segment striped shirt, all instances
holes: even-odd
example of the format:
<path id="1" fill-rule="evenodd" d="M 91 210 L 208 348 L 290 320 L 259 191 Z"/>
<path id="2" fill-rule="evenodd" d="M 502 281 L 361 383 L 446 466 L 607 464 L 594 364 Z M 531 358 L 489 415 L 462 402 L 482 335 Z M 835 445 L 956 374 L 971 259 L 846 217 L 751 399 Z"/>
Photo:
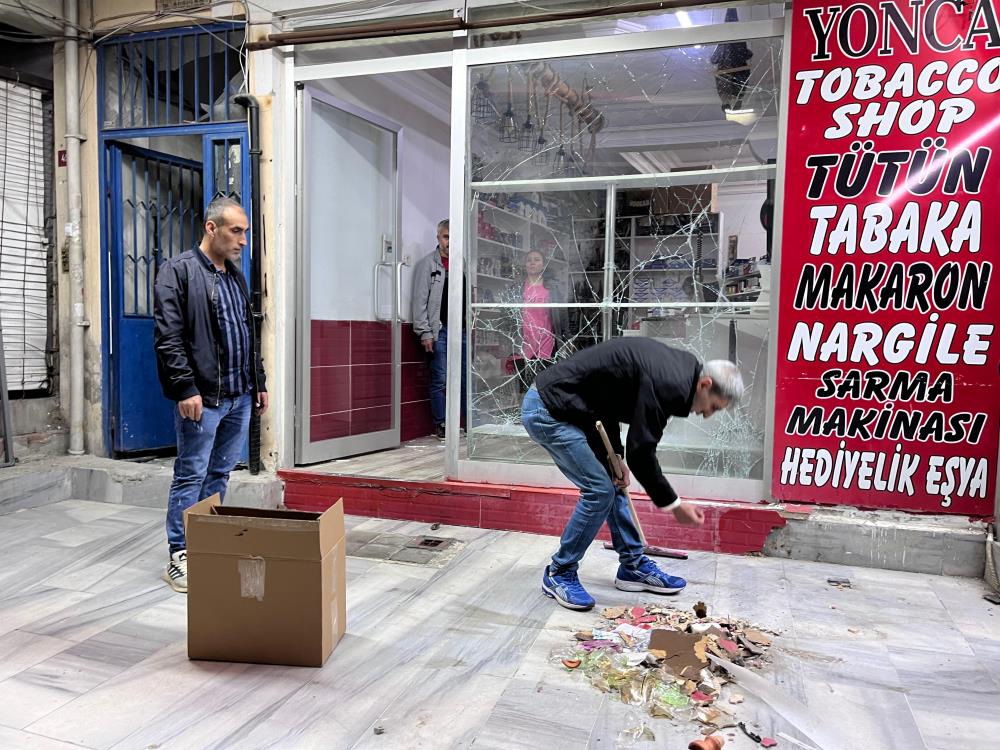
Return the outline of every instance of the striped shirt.
<path id="1" fill-rule="evenodd" d="M 251 387 L 250 372 L 250 330 L 248 316 L 248 304 L 233 274 L 218 270 L 205 255 L 201 253 L 208 266 L 216 276 L 213 295 L 219 331 L 219 345 L 221 392 L 221 397 L 234 397 L 249 392 Z"/>

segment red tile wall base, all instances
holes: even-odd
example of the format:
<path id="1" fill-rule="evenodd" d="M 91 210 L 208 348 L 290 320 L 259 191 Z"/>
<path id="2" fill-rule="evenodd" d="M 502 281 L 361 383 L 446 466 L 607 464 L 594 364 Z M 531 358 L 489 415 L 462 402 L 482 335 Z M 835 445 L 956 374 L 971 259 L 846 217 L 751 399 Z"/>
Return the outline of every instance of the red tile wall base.
<path id="1" fill-rule="evenodd" d="M 298 510 L 321 511 L 343 497 L 345 513 L 370 517 L 446 524 L 554 535 L 560 535 L 577 501 L 577 494 L 570 490 L 456 482 L 413 482 L 332 475 L 292 469 L 278 472 L 285 483 L 284 503 L 287 507 Z M 786 524 L 777 506 L 715 501 L 702 503 L 706 516 L 706 524 L 696 529 L 682 527 L 674 521 L 672 514 L 661 511 L 644 495 L 634 495 L 633 500 L 649 545 L 738 554 L 761 551 L 770 532 Z M 598 538 L 610 540 L 605 526 Z"/>

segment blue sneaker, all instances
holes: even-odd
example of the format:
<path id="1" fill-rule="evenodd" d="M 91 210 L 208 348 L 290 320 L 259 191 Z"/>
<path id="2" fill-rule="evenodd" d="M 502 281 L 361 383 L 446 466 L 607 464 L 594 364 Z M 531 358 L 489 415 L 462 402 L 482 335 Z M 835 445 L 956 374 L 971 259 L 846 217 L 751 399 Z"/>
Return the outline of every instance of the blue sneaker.
<path id="1" fill-rule="evenodd" d="M 549 566 L 545 566 L 542 582 L 542 589 L 546 596 L 553 598 L 563 607 L 575 610 L 589 610 L 595 605 L 595 601 L 587 592 L 580 583 L 576 571 L 568 571 L 562 574 L 554 575 L 549 575 Z"/>
<path id="2" fill-rule="evenodd" d="M 616 576 L 615 587 L 621 590 L 634 592 L 645 591 L 664 594 L 676 594 L 686 587 L 685 579 L 669 575 L 663 571 L 648 557 L 644 557 L 637 568 L 633 569 L 620 565 Z"/>

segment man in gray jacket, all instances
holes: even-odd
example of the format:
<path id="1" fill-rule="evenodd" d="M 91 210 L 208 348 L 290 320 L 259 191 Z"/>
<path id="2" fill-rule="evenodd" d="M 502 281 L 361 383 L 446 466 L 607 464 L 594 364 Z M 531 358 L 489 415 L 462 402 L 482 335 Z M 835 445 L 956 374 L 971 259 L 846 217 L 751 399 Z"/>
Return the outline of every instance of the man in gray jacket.
<path id="1" fill-rule="evenodd" d="M 437 436 L 442 439 L 445 434 L 445 423 L 448 333 L 447 326 L 448 306 L 449 222 L 446 218 L 437 224 L 437 249 L 418 262 L 414 270 L 412 304 L 413 328 L 427 354 L 430 368 L 430 394 L 431 410 Z M 463 285 L 461 349 L 461 413 L 464 421 L 466 400 L 466 347 L 465 324 L 465 294 Z"/>

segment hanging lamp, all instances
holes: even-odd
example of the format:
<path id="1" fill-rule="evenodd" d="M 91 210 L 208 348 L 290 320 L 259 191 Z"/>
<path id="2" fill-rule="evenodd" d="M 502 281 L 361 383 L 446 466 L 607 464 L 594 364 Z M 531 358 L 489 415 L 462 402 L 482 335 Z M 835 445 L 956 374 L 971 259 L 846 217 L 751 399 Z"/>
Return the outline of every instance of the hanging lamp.
<path id="1" fill-rule="evenodd" d="M 565 176 L 567 166 L 567 155 L 564 146 L 563 109 L 563 105 L 560 100 L 559 119 L 559 147 L 556 153 L 553 168 L 553 175 L 557 177 Z"/>
<path id="2" fill-rule="evenodd" d="M 500 121 L 498 129 L 498 138 L 501 143 L 517 143 L 518 139 L 518 128 L 513 110 L 511 74 L 508 67 L 508 100 L 506 109 Z"/>
<path id="3" fill-rule="evenodd" d="M 536 159 L 539 164 L 548 164 L 550 157 L 550 150 L 547 146 L 547 141 L 544 136 L 545 129 L 548 119 L 551 100 L 551 96 L 549 92 L 545 92 L 545 112 L 539 123 L 539 134 L 535 145 Z M 537 104 L 537 91 L 536 94 L 536 114 L 538 109 Z"/>
<path id="4" fill-rule="evenodd" d="M 474 86 L 471 104 L 472 118 L 479 124 L 487 124 L 493 121 L 495 117 L 496 109 L 493 103 L 491 94 L 488 82 L 481 71 L 478 80 Z"/>
<path id="5" fill-rule="evenodd" d="M 518 139 L 518 146 L 519 150 L 530 153 L 534 150 L 536 144 L 535 129 L 532 120 L 532 115 L 531 98 L 534 86 L 533 79 L 529 72 L 527 80 L 526 105 L 526 119 L 521 128 Z"/>

